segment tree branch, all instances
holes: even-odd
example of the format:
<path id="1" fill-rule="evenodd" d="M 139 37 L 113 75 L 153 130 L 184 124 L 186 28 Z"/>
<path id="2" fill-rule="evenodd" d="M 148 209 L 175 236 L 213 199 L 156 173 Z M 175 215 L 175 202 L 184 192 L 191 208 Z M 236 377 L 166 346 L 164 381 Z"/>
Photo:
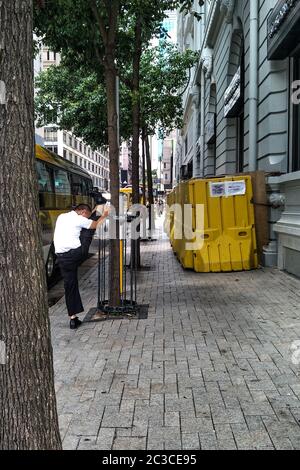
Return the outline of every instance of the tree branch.
<path id="1" fill-rule="evenodd" d="M 133 85 L 132 80 L 129 79 L 123 76 L 120 72 L 119 70 L 119 76 L 120 80 L 129 90 L 133 91 Z"/>
<path id="2" fill-rule="evenodd" d="M 90 5 L 95 18 L 98 24 L 99 28 L 104 44 L 107 44 L 108 39 L 108 35 L 103 20 L 100 15 L 98 9 L 96 2 L 96 0 L 90 0 Z"/>

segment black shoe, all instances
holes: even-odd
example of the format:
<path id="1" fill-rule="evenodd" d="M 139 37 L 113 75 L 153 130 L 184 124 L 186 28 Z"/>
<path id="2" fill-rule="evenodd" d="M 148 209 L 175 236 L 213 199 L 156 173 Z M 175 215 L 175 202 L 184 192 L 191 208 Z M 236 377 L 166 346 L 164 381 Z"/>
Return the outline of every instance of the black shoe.
<path id="1" fill-rule="evenodd" d="M 78 319 L 78 317 L 75 318 L 70 320 L 70 329 L 77 329 L 82 323 L 82 321 Z"/>

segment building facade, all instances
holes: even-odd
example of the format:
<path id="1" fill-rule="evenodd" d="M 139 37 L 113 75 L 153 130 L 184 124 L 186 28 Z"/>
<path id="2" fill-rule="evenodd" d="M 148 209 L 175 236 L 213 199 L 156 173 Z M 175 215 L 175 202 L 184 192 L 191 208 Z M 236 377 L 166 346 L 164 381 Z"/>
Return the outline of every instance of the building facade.
<path id="1" fill-rule="evenodd" d="M 173 182 L 174 154 L 176 143 L 176 134 L 174 130 L 170 135 L 164 138 L 161 142 L 159 160 L 159 175 L 161 183 L 161 189 L 163 192 L 172 190 L 173 186 Z"/>
<path id="2" fill-rule="evenodd" d="M 41 128 L 36 128 L 35 134 L 37 143 L 54 152 L 66 159 L 80 166 L 88 172 L 92 178 L 94 186 L 99 188 L 100 191 L 109 191 L 109 158 L 108 151 L 104 149 L 100 149 L 94 150 L 81 139 L 69 131 L 61 130 L 55 125 L 49 125 Z M 60 62 L 60 55 L 51 51 L 45 47 L 42 46 L 34 62 L 34 71 L 36 76 L 41 72 L 52 66 L 57 66 Z"/>
<path id="3" fill-rule="evenodd" d="M 264 265 L 274 265 L 300 276 L 300 72 L 300 2 L 296 0 L 212 0 L 206 2 L 202 10 L 194 2 L 194 9 L 202 14 L 199 22 L 191 15 L 178 15 L 178 41 L 182 49 L 189 48 L 202 52 L 199 63 L 192 72 L 190 84 L 184 96 L 185 110 L 185 127 L 177 133 L 178 144 L 174 168 L 175 179 L 194 177 L 206 177 L 261 170 L 266 173 L 270 209 L 269 213 L 270 241 L 264 250 Z"/>

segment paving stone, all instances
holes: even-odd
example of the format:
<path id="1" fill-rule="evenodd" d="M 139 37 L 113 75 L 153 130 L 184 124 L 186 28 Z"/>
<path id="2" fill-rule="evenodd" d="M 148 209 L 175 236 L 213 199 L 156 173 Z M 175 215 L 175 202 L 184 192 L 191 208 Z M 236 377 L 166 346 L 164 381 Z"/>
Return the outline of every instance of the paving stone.
<path id="1" fill-rule="evenodd" d="M 69 434 L 63 439 L 62 444 L 63 450 L 76 450 L 78 446 L 80 439 L 80 438 L 81 437 Z"/>
<path id="2" fill-rule="evenodd" d="M 97 445 L 99 450 L 111 450 L 112 448 L 115 435 L 115 431 L 116 432 L 114 428 L 106 428 L 102 426 L 97 437 Z"/>
<path id="3" fill-rule="evenodd" d="M 167 427 L 180 427 L 179 414 L 179 412 L 167 412 L 165 413 L 164 414 L 164 425 Z"/>
<path id="4" fill-rule="evenodd" d="M 154 271 L 138 273 L 138 300 L 149 305 L 148 320 L 112 320 L 91 324 L 85 324 L 71 336 L 66 320 L 67 316 L 63 299 L 50 309 L 58 410 L 64 449 L 102 449 L 196 449 L 300 449 L 300 367 L 292 364 L 290 347 L 293 341 L 300 338 L 299 306 L 300 300 L 300 281 L 274 269 L 265 268 L 257 271 L 234 273 L 211 273 L 204 276 L 182 269 L 173 254 L 168 241 L 163 239 L 156 242 L 142 245 L 142 261 L 154 267 Z M 87 310 L 96 304 L 97 280 L 97 267 L 93 266 L 80 280 L 82 296 Z"/>
<path id="5" fill-rule="evenodd" d="M 146 437 L 117 437 L 114 442 L 113 445 L 112 450 L 145 450 L 146 446 Z"/>
<path id="6" fill-rule="evenodd" d="M 182 434 L 182 450 L 200 450 L 200 443 L 199 434 L 197 433 L 192 433 L 194 434 L 189 433 L 187 434 Z"/>
<path id="7" fill-rule="evenodd" d="M 102 421 L 102 426 L 106 428 L 112 427 L 113 428 L 127 427 L 131 427 L 133 419 L 133 413 L 131 413 L 119 412 L 114 409 L 114 407 L 106 407 L 104 413 L 104 415 Z"/>

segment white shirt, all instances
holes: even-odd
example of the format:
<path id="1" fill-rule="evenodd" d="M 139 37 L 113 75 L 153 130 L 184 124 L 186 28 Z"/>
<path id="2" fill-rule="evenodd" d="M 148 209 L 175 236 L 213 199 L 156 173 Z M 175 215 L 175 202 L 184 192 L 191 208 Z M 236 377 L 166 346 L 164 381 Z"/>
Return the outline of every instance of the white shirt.
<path id="1" fill-rule="evenodd" d="M 78 248 L 81 246 L 80 237 L 80 233 L 82 228 L 88 229 L 92 226 L 93 221 L 82 216 L 73 211 L 66 213 L 60 215 L 57 219 L 56 225 L 54 233 L 54 239 L 55 253 L 64 253 L 69 251 L 69 250 Z"/>

